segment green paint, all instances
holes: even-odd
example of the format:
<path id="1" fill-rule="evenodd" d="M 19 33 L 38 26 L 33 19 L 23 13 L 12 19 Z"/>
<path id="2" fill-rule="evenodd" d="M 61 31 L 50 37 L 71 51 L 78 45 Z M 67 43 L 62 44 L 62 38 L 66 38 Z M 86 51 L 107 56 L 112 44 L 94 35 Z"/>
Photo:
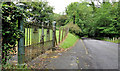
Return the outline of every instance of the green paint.
<path id="1" fill-rule="evenodd" d="M 23 64 L 25 59 L 25 51 L 24 40 L 24 36 L 21 36 L 21 37 L 18 42 L 18 62 L 19 64 Z M 24 20 L 20 20 L 19 23 L 19 29 L 22 33 L 23 32 L 24 35 L 23 21 Z"/>

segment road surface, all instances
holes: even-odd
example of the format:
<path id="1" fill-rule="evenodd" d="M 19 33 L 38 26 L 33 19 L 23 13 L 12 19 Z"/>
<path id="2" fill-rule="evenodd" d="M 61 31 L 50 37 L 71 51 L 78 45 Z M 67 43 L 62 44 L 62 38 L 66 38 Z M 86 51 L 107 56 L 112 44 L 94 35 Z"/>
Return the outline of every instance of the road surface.
<path id="1" fill-rule="evenodd" d="M 83 42 L 84 42 L 86 47 L 88 51 L 88 55 L 91 59 L 92 67 L 94 69 L 118 69 L 118 44 L 113 43 L 104 41 L 89 39 L 84 39 Z"/>
<path id="2" fill-rule="evenodd" d="M 46 61 L 45 66 L 43 66 L 43 69 L 47 69 L 45 68 L 50 69 L 118 69 L 118 44 L 113 43 L 104 41 L 97 40 L 91 39 L 85 39 L 81 40 L 82 39 L 78 40 L 78 41 L 75 46 L 67 51 L 61 53 L 57 53 L 55 54 L 60 56 L 56 58 L 52 58 L 48 59 L 50 61 Z M 34 61 L 35 62 L 37 63 L 40 64 L 39 62 L 40 58 L 38 57 L 39 58 Z M 37 67 L 36 65 L 36 68 L 40 68 L 39 66 Z"/>

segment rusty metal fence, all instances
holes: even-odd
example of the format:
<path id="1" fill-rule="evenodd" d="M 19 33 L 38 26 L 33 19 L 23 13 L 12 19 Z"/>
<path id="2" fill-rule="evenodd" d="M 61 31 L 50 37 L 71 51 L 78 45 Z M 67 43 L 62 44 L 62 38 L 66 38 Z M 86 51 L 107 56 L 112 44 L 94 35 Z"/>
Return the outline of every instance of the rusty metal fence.
<path id="1" fill-rule="evenodd" d="M 38 56 L 51 48 L 52 48 L 53 45 L 52 44 L 53 39 L 52 38 L 52 33 L 53 35 L 52 31 L 53 33 L 52 26 L 49 26 L 49 24 L 47 25 L 42 24 L 42 27 L 41 25 L 37 25 L 30 24 L 26 26 L 25 26 L 24 30 L 25 28 L 25 63 L 29 61 L 30 61 Z"/>
<path id="2" fill-rule="evenodd" d="M 24 27 L 25 34 L 24 38 L 25 40 L 24 44 L 25 42 L 24 46 L 25 44 L 25 55 L 24 62 L 26 63 L 32 60 L 42 54 L 46 52 L 44 51 L 46 51 L 53 48 L 54 46 L 55 48 L 55 45 L 59 44 L 67 35 L 69 31 L 69 28 L 62 28 L 56 29 L 56 25 L 55 27 L 53 26 L 49 26 L 49 24 L 45 25 L 44 24 L 43 22 L 42 25 L 37 25 L 29 24 Z"/>

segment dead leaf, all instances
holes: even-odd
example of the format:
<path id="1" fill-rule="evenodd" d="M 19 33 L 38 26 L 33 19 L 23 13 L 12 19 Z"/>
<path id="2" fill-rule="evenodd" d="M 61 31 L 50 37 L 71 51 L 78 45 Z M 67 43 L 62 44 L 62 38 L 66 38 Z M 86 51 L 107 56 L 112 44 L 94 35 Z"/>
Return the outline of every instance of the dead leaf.
<path id="1" fill-rule="evenodd" d="M 52 56 L 54 57 L 50 57 L 53 58 L 57 58 L 59 56 Z"/>

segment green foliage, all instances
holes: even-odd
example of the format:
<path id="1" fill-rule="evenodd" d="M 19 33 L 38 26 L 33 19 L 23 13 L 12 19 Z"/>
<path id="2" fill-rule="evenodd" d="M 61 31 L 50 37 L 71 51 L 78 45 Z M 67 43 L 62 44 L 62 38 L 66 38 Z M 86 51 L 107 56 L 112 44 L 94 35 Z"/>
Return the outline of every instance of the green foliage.
<path id="1" fill-rule="evenodd" d="M 53 18 L 51 17 L 53 13 L 53 7 L 49 6 L 48 3 L 49 2 L 44 1 L 41 1 L 37 2 L 21 2 L 24 3 L 26 6 L 25 10 L 26 10 L 32 14 L 33 15 L 29 15 L 27 16 L 28 18 L 33 17 L 33 20 L 35 20 L 35 23 L 33 24 L 38 24 L 39 22 L 39 24 L 44 21 L 48 21 L 48 19 L 50 23 L 51 22 L 53 21 Z M 30 10 L 31 8 L 31 12 Z"/>
<path id="2" fill-rule="evenodd" d="M 97 35 L 98 37 L 102 35 L 104 37 L 113 37 L 117 36 L 118 38 L 119 32 L 118 34 L 118 30 L 120 26 L 118 25 L 117 16 L 117 11 L 116 13 L 117 9 L 117 4 L 119 3 L 114 3 L 112 6 L 111 4 L 106 2 L 107 3 L 103 3 L 101 6 L 101 8 L 96 9 L 96 13 L 93 15 L 96 17 L 93 18 L 95 22 L 94 25 L 96 27 L 95 30 L 96 37 Z"/>
<path id="3" fill-rule="evenodd" d="M 19 40 L 22 35 L 23 37 L 23 31 L 22 33 L 19 29 L 18 31 L 18 25 L 19 27 L 18 22 L 19 24 L 20 20 L 24 18 L 23 23 L 24 21 L 24 25 L 25 27 L 27 23 L 27 26 L 29 22 L 25 20 L 30 18 L 32 17 L 33 19 L 29 21 L 31 22 L 35 24 L 36 24 L 50 20 L 48 21 L 52 22 L 53 19 L 51 17 L 53 13 L 53 7 L 49 6 L 48 3 L 49 2 L 42 1 L 40 2 L 18 2 L 18 4 L 20 3 L 24 4 L 24 9 L 16 6 L 17 5 L 12 2 L 4 2 L 1 4 L 2 8 L 2 55 L 3 59 L 2 57 L 3 61 L 2 59 L 3 62 L 1 63 L 5 64 L 7 59 L 8 54 L 10 54 L 7 52 L 11 51 L 11 48 L 15 47 L 16 43 L 16 41 L 18 41 Z M 31 12 L 30 10 L 31 8 Z"/>
<path id="4" fill-rule="evenodd" d="M 82 32 L 80 28 L 77 24 L 74 24 L 71 22 L 66 25 L 64 26 L 67 27 L 68 27 L 70 32 L 77 35 L 80 35 Z M 82 35 L 81 34 L 81 36 L 82 36 Z"/>
<path id="5" fill-rule="evenodd" d="M 83 33 L 84 36 L 93 37 L 119 37 L 120 33 L 120 20 L 119 22 L 120 16 L 118 15 L 119 13 L 120 6 L 119 8 L 118 3 L 119 2 L 115 2 L 112 4 L 108 2 L 101 3 L 101 7 L 99 8 L 95 7 L 94 2 L 91 3 L 93 4 L 90 4 L 86 2 L 79 3 L 77 2 L 73 2 L 75 3 L 70 3 L 72 4 L 68 5 L 66 10 L 67 16 L 68 17 L 67 21 L 72 22 L 73 20 L 73 23 L 78 25 L 81 29 Z M 79 35 L 81 35 L 80 33 Z"/>
<path id="6" fill-rule="evenodd" d="M 66 11 L 68 18 L 69 22 L 72 22 L 73 20 L 73 23 L 78 25 L 80 27 L 84 34 L 88 33 L 85 31 L 89 29 L 86 29 L 86 27 L 90 26 L 90 20 L 91 22 L 90 18 L 92 17 L 92 14 L 91 14 L 93 10 L 92 11 L 92 7 L 88 6 L 89 4 L 85 2 L 81 3 L 75 2 L 76 3 L 72 3 L 67 7 Z M 88 24 L 88 22 L 89 22 L 89 23 Z"/>
<path id="7" fill-rule="evenodd" d="M 6 63 L 6 59 L 9 53 L 7 52 L 11 51 L 11 48 L 15 47 L 16 43 L 16 42 L 20 37 L 21 36 L 24 34 L 22 32 L 18 30 L 18 20 L 20 20 L 25 17 L 24 13 L 26 13 L 24 11 L 15 6 L 15 4 L 11 2 L 3 2 L 2 5 L 2 52 L 3 62 L 1 63 Z"/>
<path id="8" fill-rule="evenodd" d="M 57 17 L 56 20 L 58 26 L 63 26 L 67 23 L 65 23 L 67 19 L 67 16 L 65 15 L 61 15 Z"/>

